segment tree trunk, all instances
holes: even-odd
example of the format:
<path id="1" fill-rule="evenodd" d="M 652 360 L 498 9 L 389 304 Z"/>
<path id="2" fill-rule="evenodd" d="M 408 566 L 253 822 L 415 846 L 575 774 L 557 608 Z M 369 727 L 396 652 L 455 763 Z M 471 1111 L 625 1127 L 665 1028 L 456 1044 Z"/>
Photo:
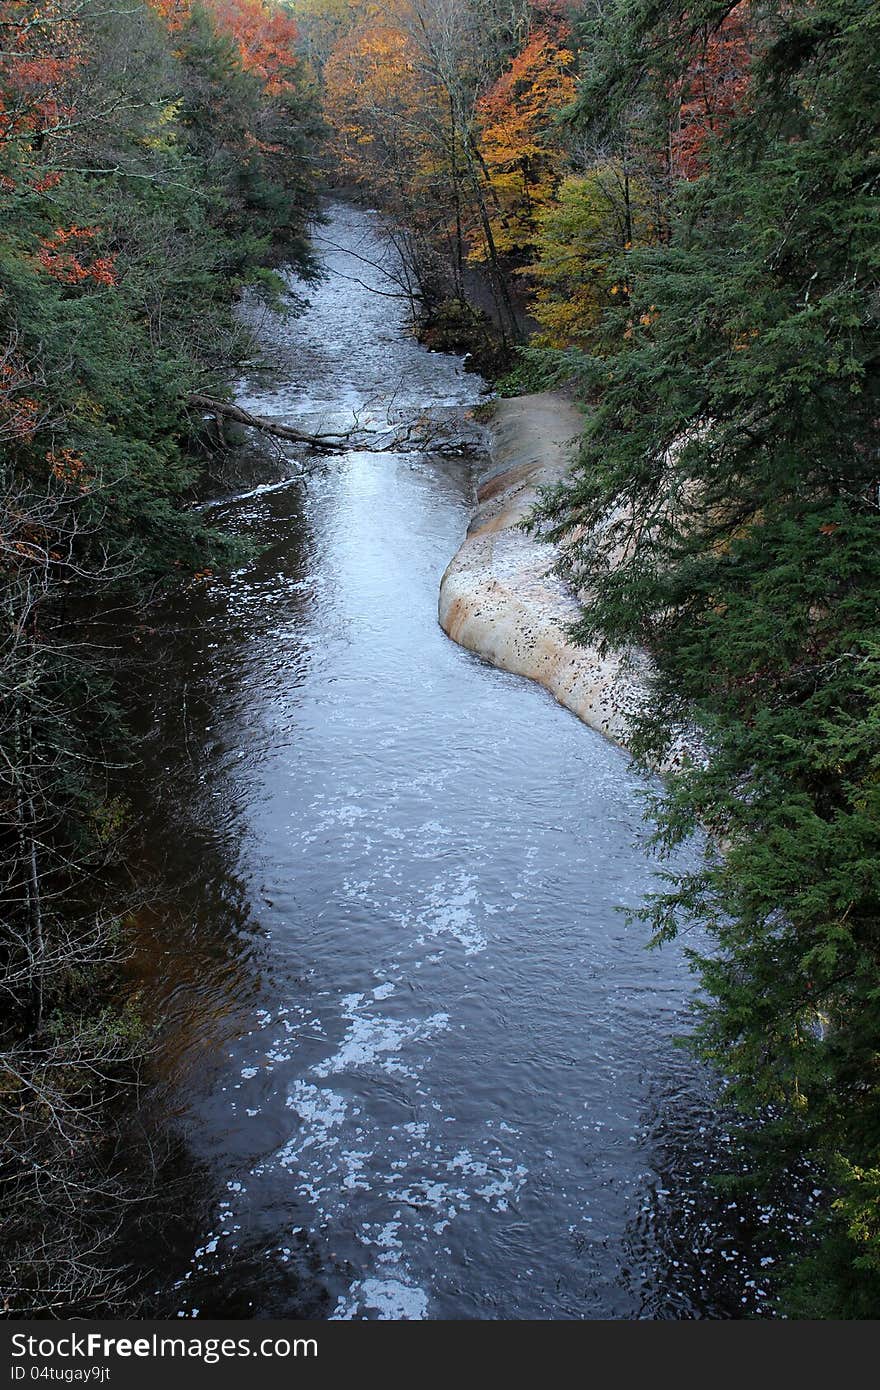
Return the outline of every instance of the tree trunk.
<path id="1" fill-rule="evenodd" d="M 306 444 L 315 449 L 330 452 L 344 449 L 353 432 L 330 432 L 319 434 L 312 434 L 253 415 L 239 406 L 196 393 L 186 396 L 186 404 L 214 415 L 218 420 L 224 418 L 288 441 Z"/>

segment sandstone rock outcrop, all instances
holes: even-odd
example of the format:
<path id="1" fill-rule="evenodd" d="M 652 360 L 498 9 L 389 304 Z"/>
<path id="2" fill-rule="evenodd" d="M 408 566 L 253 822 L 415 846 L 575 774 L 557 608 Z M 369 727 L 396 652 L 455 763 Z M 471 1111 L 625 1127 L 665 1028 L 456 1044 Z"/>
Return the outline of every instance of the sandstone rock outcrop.
<path id="1" fill-rule="evenodd" d="M 439 602 L 439 624 L 453 640 L 501 668 L 537 681 L 586 723 L 622 745 L 627 738 L 627 714 L 640 704 L 648 659 L 640 652 L 600 654 L 598 649 L 576 645 L 565 632 L 579 612 L 574 594 L 552 571 L 557 555 L 553 546 L 518 529 L 517 523 L 529 513 L 542 487 L 560 480 L 570 468 L 583 423 L 579 409 L 561 393 L 547 392 L 497 401 L 491 423 L 490 467 L 478 478 L 477 507 L 463 543 L 442 578 Z"/>

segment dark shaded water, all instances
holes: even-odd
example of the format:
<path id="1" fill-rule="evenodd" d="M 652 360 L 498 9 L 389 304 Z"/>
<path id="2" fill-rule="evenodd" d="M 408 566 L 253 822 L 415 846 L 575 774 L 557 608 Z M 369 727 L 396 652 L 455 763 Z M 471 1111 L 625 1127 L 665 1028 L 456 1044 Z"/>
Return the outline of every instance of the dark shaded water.
<path id="1" fill-rule="evenodd" d="M 653 952 L 617 909 L 640 902 L 657 869 L 640 844 L 640 785 L 623 755 L 529 683 L 489 668 L 448 641 L 435 622 L 439 577 L 465 531 L 473 499 L 467 462 L 423 453 L 348 453 L 334 458 L 307 484 L 265 489 L 212 508 L 215 520 L 260 543 L 260 555 L 233 575 L 201 581 L 163 610 L 137 700 L 149 737 L 137 783 L 152 870 L 167 887 L 169 905 L 145 918 L 138 965 L 146 1005 L 161 1024 L 162 1101 L 204 1176 L 169 1250 L 152 1254 L 161 1306 L 183 1316 L 256 1314 L 416 1318 L 724 1317 L 762 1309 L 760 1261 L 748 1231 L 773 1225 L 773 1213 L 744 1214 L 705 1185 L 724 1150 L 710 1082 L 673 1040 L 685 1025 L 691 981 L 679 947 Z M 428 354 L 407 337 L 401 302 L 371 292 L 395 287 L 366 262 L 382 254 L 383 242 L 371 214 L 338 206 L 324 234 L 329 274 L 301 319 L 265 316 L 257 331 L 275 372 L 269 385 L 243 384 L 242 401 L 256 411 L 315 426 L 455 411 L 477 400 L 478 384 L 455 359 Z"/>

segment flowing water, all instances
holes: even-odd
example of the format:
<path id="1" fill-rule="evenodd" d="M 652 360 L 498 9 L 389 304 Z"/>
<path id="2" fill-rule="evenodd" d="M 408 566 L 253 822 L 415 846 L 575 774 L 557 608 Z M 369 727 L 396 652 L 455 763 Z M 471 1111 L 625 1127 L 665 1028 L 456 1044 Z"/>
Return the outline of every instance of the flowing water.
<path id="1" fill-rule="evenodd" d="M 235 573 L 202 579 L 162 609 L 134 695 L 147 737 L 132 788 L 144 817 L 147 865 L 168 896 L 143 915 L 138 971 L 142 1004 L 159 1022 L 162 1121 L 182 1132 L 197 1179 L 166 1245 L 141 1251 L 163 1308 L 181 1316 L 285 1315 L 342 1318 L 729 1317 L 764 1307 L 754 1240 L 773 1215 L 749 1216 L 706 1184 L 726 1145 L 711 1081 L 679 1047 L 693 985 L 681 947 L 646 950 L 646 932 L 619 911 L 644 899 L 659 870 L 640 840 L 642 784 L 622 754 L 528 682 L 491 668 L 449 642 L 435 621 L 439 578 L 465 531 L 474 500 L 469 460 L 410 448 L 333 455 L 307 482 L 264 488 L 210 507 L 211 518 L 260 547 Z M 336 204 L 318 238 L 328 270 L 300 316 L 253 312 L 270 372 L 242 384 L 240 399 L 250 410 L 310 428 L 379 427 L 425 414 L 445 422 L 478 400 L 480 384 L 455 358 L 428 353 L 411 339 L 397 285 L 373 263 L 392 254 L 374 214 Z"/>

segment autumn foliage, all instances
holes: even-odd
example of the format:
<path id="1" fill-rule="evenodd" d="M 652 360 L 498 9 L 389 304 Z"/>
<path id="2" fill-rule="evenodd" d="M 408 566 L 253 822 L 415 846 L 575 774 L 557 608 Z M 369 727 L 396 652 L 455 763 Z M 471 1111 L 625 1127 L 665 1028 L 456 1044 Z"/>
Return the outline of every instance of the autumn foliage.
<path id="1" fill-rule="evenodd" d="M 674 171 L 680 178 L 693 179 L 706 169 L 707 144 L 712 137 L 722 134 L 731 118 L 742 109 L 748 92 L 754 25 L 750 0 L 740 0 L 717 28 L 704 30 L 698 35 L 683 74 L 672 87 L 678 116 L 671 132 L 671 153 Z"/>
<path id="2" fill-rule="evenodd" d="M 504 260 L 529 254 L 539 213 L 551 200 L 565 169 L 566 155 L 555 128 L 556 117 L 574 98 L 576 85 L 569 27 L 554 3 L 491 12 L 446 0 L 395 0 L 382 8 L 365 2 L 350 6 L 348 23 L 340 25 L 335 13 L 335 41 L 322 69 L 324 112 L 331 126 L 337 175 L 367 188 L 407 228 L 416 276 L 428 301 L 442 294 L 443 281 L 459 300 L 463 293 L 464 266 L 469 262 L 485 264 L 498 316 L 508 330 L 515 329 Z M 314 23 L 313 2 L 307 12 Z"/>
<path id="3" fill-rule="evenodd" d="M 51 236 L 41 237 L 38 258 L 41 268 L 54 279 L 64 284 L 77 285 L 89 280 L 97 285 L 111 287 L 116 284 L 115 259 L 113 255 L 90 255 L 90 246 L 100 229 L 74 226 L 59 228 Z"/>
<path id="4" fill-rule="evenodd" d="M 43 5 L 20 0 L 2 0 L 0 8 L 0 147 L 9 141 L 25 138 L 40 140 L 62 127 L 75 114 L 71 83 L 82 62 L 82 34 L 71 7 L 62 0 L 47 0 Z"/>
<path id="5" fill-rule="evenodd" d="M 296 62 L 297 27 L 289 15 L 277 5 L 266 3 L 262 0 L 210 0 L 211 12 L 219 28 L 235 38 L 243 67 L 260 78 L 270 95 L 293 89 Z"/>
<path id="6" fill-rule="evenodd" d="M 523 48 L 478 104 L 480 149 L 492 195 L 495 242 L 500 252 L 523 254 L 533 242 L 536 218 L 552 203 L 567 160 L 554 122 L 559 113 L 573 101 L 576 91 L 570 29 L 566 23 L 546 20 L 533 30 Z"/>
<path id="7" fill-rule="evenodd" d="M 438 119 L 439 95 L 420 68 L 418 51 L 400 16 L 395 24 L 394 13 L 381 13 L 367 11 L 336 46 L 324 69 L 325 111 L 333 125 L 344 173 L 356 182 L 384 175 L 402 188 L 407 180 L 414 180 L 430 158 L 433 125 Z"/>
<path id="8" fill-rule="evenodd" d="M 180 32 L 199 4 L 206 9 L 218 31 L 229 35 L 234 39 L 243 68 L 259 77 L 270 95 L 289 90 L 295 85 L 293 71 L 297 65 L 296 48 L 298 35 L 297 26 L 287 11 L 270 0 L 150 0 L 150 4 L 172 33 Z"/>
<path id="9" fill-rule="evenodd" d="M 335 175 L 362 186 L 412 231 L 414 252 L 436 285 L 437 257 L 446 262 L 448 290 L 460 297 L 464 262 L 486 266 L 499 319 L 510 319 L 508 288 L 522 275 L 553 344 L 586 341 L 604 304 L 605 268 L 620 250 L 669 235 L 665 211 L 677 182 L 695 180 L 706 170 L 710 142 L 724 137 L 733 116 L 747 108 L 755 28 L 754 0 L 744 0 L 707 18 L 657 15 L 656 54 L 646 47 L 637 60 L 662 100 L 632 108 L 618 134 L 602 133 L 591 147 L 577 118 L 579 103 L 615 53 L 601 51 L 607 22 L 570 0 L 512 0 L 506 5 L 474 0 L 394 0 L 381 6 L 361 0 L 341 9 L 336 0 L 298 0 L 304 23 L 333 40 L 321 69 L 325 115 L 332 130 Z M 568 234 L 576 239 L 566 247 L 557 238 Z"/>
<path id="10" fill-rule="evenodd" d="M 306 225 L 315 204 L 306 145 L 312 117 L 294 26 L 283 7 L 260 0 L 218 0 L 217 5 L 159 0 L 108 5 L 96 0 L 0 0 L 0 893 L 4 902 L 0 932 L 0 1094 L 15 1095 L 14 1109 L 1 1103 L 0 1280 L 6 1314 L 45 1317 L 113 1310 L 122 1296 L 110 1248 L 130 1192 L 104 1166 L 108 1146 L 133 1157 L 132 1135 L 118 1136 L 110 1098 L 133 1078 L 134 1030 L 117 1006 L 114 960 L 125 934 L 104 891 L 112 848 L 106 786 L 109 762 L 126 762 L 116 716 L 112 673 L 99 668 L 104 643 L 79 643 L 91 617 L 106 603 L 120 620 L 182 573 L 204 573 L 208 559 L 229 555 L 230 543 L 189 506 L 210 454 L 207 426 L 187 398 L 196 388 L 222 396 L 244 350 L 233 307 L 244 285 L 276 297 L 281 287 L 271 265 L 281 259 L 309 273 Z M 74 632 L 64 625 L 75 604 Z"/>

